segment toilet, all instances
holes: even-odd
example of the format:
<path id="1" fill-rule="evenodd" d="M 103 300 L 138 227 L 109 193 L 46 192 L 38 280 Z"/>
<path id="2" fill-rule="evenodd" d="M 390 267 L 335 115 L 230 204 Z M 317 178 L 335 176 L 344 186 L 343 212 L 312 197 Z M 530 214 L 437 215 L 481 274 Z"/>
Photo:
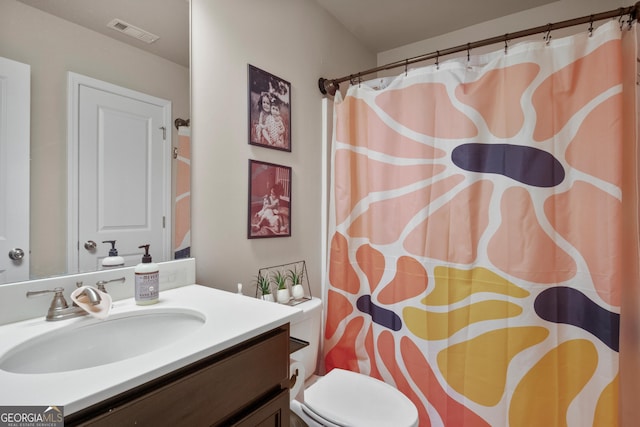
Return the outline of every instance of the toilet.
<path id="1" fill-rule="evenodd" d="M 292 420 L 298 417 L 309 426 L 370 427 L 410 427 L 418 425 L 418 412 L 414 404 L 404 395 L 394 387 L 377 379 L 358 373 L 336 368 L 321 377 L 314 375 L 319 350 L 322 315 L 322 300 L 313 298 L 295 306 L 304 312 L 298 321 L 291 324 L 290 336 L 309 342 L 309 345 L 291 354 L 291 359 L 303 366 L 305 386 L 304 390 L 291 397 Z"/>

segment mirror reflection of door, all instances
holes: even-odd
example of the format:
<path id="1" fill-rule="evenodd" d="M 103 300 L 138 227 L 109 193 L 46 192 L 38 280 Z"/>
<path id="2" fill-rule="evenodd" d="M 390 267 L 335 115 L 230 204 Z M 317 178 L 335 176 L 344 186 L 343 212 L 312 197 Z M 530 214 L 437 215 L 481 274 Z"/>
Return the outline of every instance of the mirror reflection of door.
<path id="1" fill-rule="evenodd" d="M 25 280 L 29 280 L 29 164 L 30 142 L 30 65 L 0 57 L 0 284 Z"/>
<path id="2" fill-rule="evenodd" d="M 93 271 L 101 268 L 101 260 L 107 256 L 111 245 L 102 241 L 115 240 L 119 255 L 124 258 L 126 267 L 140 263 L 142 251 L 139 246 L 149 244 L 154 261 L 170 260 L 170 226 L 171 204 L 170 195 L 171 102 L 76 74 L 70 73 L 70 88 L 72 92 L 72 116 L 78 121 L 71 124 L 75 150 L 70 161 L 77 173 L 70 193 L 76 205 L 70 208 L 77 213 L 77 224 L 76 236 L 70 236 L 69 246 L 75 249 L 68 257 L 71 263 L 69 271 Z"/>

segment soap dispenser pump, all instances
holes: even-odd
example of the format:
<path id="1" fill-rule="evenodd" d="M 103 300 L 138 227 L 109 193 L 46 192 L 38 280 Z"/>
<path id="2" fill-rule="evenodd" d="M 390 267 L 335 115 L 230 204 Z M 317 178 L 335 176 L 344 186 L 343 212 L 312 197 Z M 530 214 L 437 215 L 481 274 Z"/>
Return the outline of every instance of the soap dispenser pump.
<path id="1" fill-rule="evenodd" d="M 111 245 L 108 256 L 103 259 L 101 264 L 104 269 L 110 268 L 123 267 L 125 263 L 123 257 L 118 255 L 118 251 L 115 247 L 116 240 L 108 240 L 101 243 L 110 243 Z"/>
<path id="2" fill-rule="evenodd" d="M 149 244 L 138 246 L 145 249 L 145 253 L 142 257 L 142 262 L 137 265 L 134 270 L 135 276 L 135 300 L 137 305 L 150 305 L 158 302 L 159 292 L 159 269 L 158 265 L 152 262 L 152 258 L 149 252 Z"/>

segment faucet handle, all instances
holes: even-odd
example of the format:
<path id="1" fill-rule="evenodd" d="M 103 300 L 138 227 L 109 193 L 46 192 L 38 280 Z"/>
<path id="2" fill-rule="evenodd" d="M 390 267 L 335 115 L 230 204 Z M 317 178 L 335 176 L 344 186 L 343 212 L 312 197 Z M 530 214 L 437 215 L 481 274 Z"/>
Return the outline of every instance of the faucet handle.
<path id="1" fill-rule="evenodd" d="M 50 293 L 55 293 L 55 294 L 51 303 L 50 309 L 61 309 L 68 308 L 68 304 L 63 294 L 64 288 L 60 287 L 57 287 L 52 290 L 29 291 L 26 293 L 26 297 L 29 298 L 34 296 L 38 296 Z"/>
<path id="2" fill-rule="evenodd" d="M 116 282 L 125 282 L 126 278 L 124 277 L 120 277 L 122 278 L 118 278 L 109 280 L 101 280 L 97 282 L 96 283 L 96 287 L 101 291 L 107 293 L 107 291 L 105 285 L 109 283 Z"/>

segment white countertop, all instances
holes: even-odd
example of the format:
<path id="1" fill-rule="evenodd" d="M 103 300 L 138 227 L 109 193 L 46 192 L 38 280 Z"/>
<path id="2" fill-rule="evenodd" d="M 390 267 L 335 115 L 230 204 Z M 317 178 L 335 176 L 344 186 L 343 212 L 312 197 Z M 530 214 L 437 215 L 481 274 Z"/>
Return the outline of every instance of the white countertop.
<path id="1" fill-rule="evenodd" d="M 18 374 L 0 370 L 0 405 L 41 406 L 64 406 L 64 414 L 68 415 L 208 356 L 215 354 L 232 346 L 294 320 L 301 315 L 301 311 L 296 308 L 198 285 L 190 285 L 160 292 L 160 302 L 149 306 L 137 306 L 132 298 L 114 302 L 111 314 L 145 310 L 188 309 L 202 313 L 205 318 L 204 325 L 187 336 L 154 351 L 124 360 L 95 367 L 59 373 L 33 374 Z M 47 333 L 78 322 L 96 321 L 89 316 L 53 322 L 44 321 L 44 312 L 42 317 L 0 326 L 0 359 L 9 350 L 29 337 Z"/>

